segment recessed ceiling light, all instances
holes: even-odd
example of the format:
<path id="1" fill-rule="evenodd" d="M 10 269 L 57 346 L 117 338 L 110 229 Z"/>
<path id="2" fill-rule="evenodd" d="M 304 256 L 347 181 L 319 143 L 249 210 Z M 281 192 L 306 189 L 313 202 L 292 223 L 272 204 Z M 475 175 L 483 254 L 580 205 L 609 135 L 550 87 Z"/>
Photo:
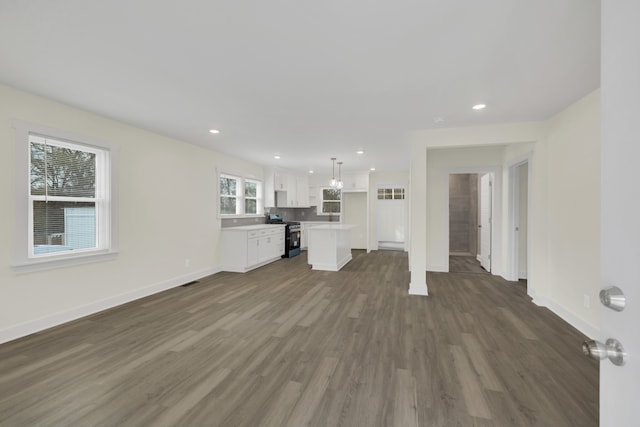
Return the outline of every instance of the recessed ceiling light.
<path id="1" fill-rule="evenodd" d="M 476 110 L 480 110 L 485 108 L 487 106 L 484 104 L 477 104 L 473 106 L 472 109 Z"/>
<path id="2" fill-rule="evenodd" d="M 371 167 L 370 170 L 370 171 L 374 171 L 377 169 L 375 167 Z"/>
<path id="3" fill-rule="evenodd" d="M 274 159 L 279 159 L 282 157 L 279 155 L 274 155 Z"/>
<path id="4" fill-rule="evenodd" d="M 356 152 L 359 156 L 360 155 L 364 154 L 364 150 L 361 149 Z"/>
<path id="5" fill-rule="evenodd" d="M 308 172 L 309 174 L 313 174 L 315 172 L 313 170 L 309 170 Z"/>
<path id="6" fill-rule="evenodd" d="M 220 132 L 220 130 L 216 129 L 210 129 L 209 132 L 213 134 L 219 134 Z"/>

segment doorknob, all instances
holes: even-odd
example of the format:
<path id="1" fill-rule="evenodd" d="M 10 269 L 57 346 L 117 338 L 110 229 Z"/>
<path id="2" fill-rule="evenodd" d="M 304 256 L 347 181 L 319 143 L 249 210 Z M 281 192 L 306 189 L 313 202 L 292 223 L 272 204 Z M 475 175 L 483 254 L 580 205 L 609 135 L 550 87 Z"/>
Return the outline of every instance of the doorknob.
<path id="1" fill-rule="evenodd" d="M 585 341 L 582 345 L 583 354 L 595 360 L 603 360 L 608 358 L 615 366 L 622 366 L 626 363 L 627 355 L 621 343 L 617 339 L 609 338 L 605 344 L 595 340 Z"/>
<path id="2" fill-rule="evenodd" d="M 623 311 L 625 307 L 626 303 L 626 298 L 622 290 L 615 286 L 611 286 L 600 291 L 599 296 L 600 300 L 603 305 L 616 311 Z"/>

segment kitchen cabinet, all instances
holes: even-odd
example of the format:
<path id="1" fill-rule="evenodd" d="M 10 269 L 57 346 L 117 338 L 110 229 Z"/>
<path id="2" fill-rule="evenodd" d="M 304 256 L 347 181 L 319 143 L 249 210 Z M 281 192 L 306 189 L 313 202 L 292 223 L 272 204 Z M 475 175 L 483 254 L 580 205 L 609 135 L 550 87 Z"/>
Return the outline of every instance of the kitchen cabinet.
<path id="1" fill-rule="evenodd" d="M 309 186 L 307 176 L 300 175 L 286 174 L 282 173 L 281 178 L 280 176 L 281 183 L 275 184 L 276 192 L 276 206 L 279 207 L 293 208 L 302 207 L 309 207 Z M 278 190 L 278 188 L 284 188 L 284 190 Z"/>
<path id="2" fill-rule="evenodd" d="M 312 265 L 312 270 L 338 271 L 352 259 L 351 248 L 351 230 L 357 227 L 356 225 L 346 224 L 326 224 L 322 225 L 317 225 L 309 230 L 308 243 L 308 263 Z"/>
<path id="3" fill-rule="evenodd" d="M 364 192 L 368 191 L 369 183 L 369 173 L 361 173 L 359 174 L 342 174 L 343 186 L 343 192 Z"/>
<path id="4" fill-rule="evenodd" d="M 305 251 L 308 247 L 308 243 L 309 229 L 315 226 L 322 225 L 331 224 L 327 221 L 300 221 L 301 229 L 301 241 L 300 248 Z"/>
<path id="5" fill-rule="evenodd" d="M 285 225 L 277 224 L 262 224 L 258 225 L 222 228 L 221 232 L 222 239 L 222 271 L 246 272 L 279 259 L 284 254 L 285 244 Z"/>

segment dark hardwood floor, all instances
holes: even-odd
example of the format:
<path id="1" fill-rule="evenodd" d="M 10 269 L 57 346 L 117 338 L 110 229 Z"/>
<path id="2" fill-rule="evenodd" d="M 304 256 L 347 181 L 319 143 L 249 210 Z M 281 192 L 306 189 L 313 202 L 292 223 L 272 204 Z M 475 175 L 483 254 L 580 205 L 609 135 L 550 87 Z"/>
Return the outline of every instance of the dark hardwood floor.
<path id="1" fill-rule="evenodd" d="M 306 264 L 306 255 L 283 260 L 245 274 L 223 273 L 0 346 L 0 425 L 5 426 L 507 426 L 598 426 L 598 363 L 581 356 L 580 343 L 585 337 L 544 308 L 533 306 L 523 287 L 486 274 L 436 273 L 428 275 L 430 297 L 408 296 L 409 277 L 406 253 L 393 251 L 354 252 L 354 259 L 338 273 L 311 271 Z"/>
<path id="2" fill-rule="evenodd" d="M 481 265 L 475 256 L 469 255 L 449 255 L 449 272 L 454 273 L 468 273 L 489 274 Z"/>

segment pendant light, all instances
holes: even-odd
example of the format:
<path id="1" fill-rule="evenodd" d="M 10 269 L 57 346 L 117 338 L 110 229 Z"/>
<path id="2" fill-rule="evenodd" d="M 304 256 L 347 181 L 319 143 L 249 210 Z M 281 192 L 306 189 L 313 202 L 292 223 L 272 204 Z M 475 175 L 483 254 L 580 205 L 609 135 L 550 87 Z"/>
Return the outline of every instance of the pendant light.
<path id="1" fill-rule="evenodd" d="M 337 190 L 338 189 L 342 189 L 343 187 L 343 182 L 341 178 L 341 167 L 343 163 L 344 162 L 340 162 L 342 161 L 338 162 L 339 170 L 339 176 L 338 181 L 336 185 Z"/>
<path id="2" fill-rule="evenodd" d="M 336 188 L 337 184 L 337 182 L 335 178 L 335 164 L 336 158 L 334 157 L 331 158 L 332 162 L 332 178 L 330 182 L 330 186 L 333 188 Z"/>

